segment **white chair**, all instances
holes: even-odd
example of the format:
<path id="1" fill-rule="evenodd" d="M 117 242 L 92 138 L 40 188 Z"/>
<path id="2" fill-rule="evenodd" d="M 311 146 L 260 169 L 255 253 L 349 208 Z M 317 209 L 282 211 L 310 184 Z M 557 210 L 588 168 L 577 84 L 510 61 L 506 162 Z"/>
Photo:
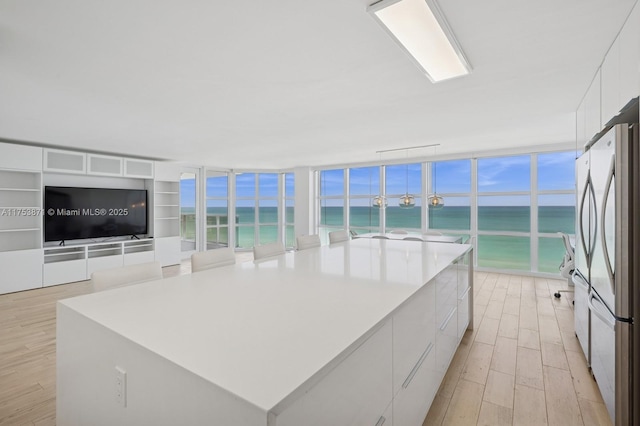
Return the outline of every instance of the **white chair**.
<path id="1" fill-rule="evenodd" d="M 219 248 L 202 252 L 198 252 L 191 255 L 191 260 L 192 272 L 196 272 L 228 265 L 236 264 L 236 259 L 234 250 L 230 248 Z"/>
<path id="2" fill-rule="evenodd" d="M 389 239 L 389 237 L 384 235 L 375 235 L 371 237 L 373 238 L 371 239 Z"/>
<path id="3" fill-rule="evenodd" d="M 328 233 L 330 245 L 331 244 L 346 241 L 350 239 L 349 233 L 347 231 L 343 230 L 338 230 L 340 231 L 333 231 Z"/>
<path id="4" fill-rule="evenodd" d="M 296 238 L 296 242 L 297 250 L 303 250 L 322 246 L 321 245 L 321 241 L 319 235 L 301 235 Z"/>
<path id="5" fill-rule="evenodd" d="M 391 234 L 400 234 L 404 235 L 408 234 L 408 231 L 403 229 L 395 229 L 397 230 L 392 230 L 388 232 Z"/>
<path id="6" fill-rule="evenodd" d="M 429 231 L 424 232 L 423 235 L 438 236 L 443 236 L 443 233 L 442 233 L 438 231 L 429 230 Z"/>
<path id="7" fill-rule="evenodd" d="M 278 255 L 285 254 L 285 249 L 284 245 L 280 242 L 275 242 L 277 243 L 266 244 L 258 246 L 254 246 L 253 249 L 254 256 L 254 260 L 258 260 L 267 257 L 277 256 Z"/>
<path id="8" fill-rule="evenodd" d="M 122 286 L 128 284 L 133 284 L 162 279 L 162 268 L 160 262 L 151 262 L 149 263 L 136 264 L 107 270 L 96 271 L 91 274 L 91 285 L 94 292 Z"/>
<path id="9" fill-rule="evenodd" d="M 409 236 L 410 237 L 405 237 L 404 236 L 403 241 L 415 241 L 424 242 L 424 240 L 422 238 Z"/>
<path id="10" fill-rule="evenodd" d="M 571 244 L 569 237 L 566 233 L 558 232 L 557 234 L 562 238 L 565 248 L 565 254 L 561 263 L 559 269 L 561 276 L 567 279 L 569 287 L 573 285 L 572 279 L 572 275 L 575 269 L 575 252 L 574 248 Z M 554 295 L 554 297 L 559 298 L 561 297 L 561 293 L 565 292 L 570 293 L 574 290 L 558 290 Z"/>

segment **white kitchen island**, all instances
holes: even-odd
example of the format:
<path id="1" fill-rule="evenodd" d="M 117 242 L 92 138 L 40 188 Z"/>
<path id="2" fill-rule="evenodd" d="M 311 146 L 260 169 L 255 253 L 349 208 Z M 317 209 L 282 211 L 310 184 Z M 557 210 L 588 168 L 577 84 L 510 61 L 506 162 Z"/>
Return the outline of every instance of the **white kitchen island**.
<path id="1" fill-rule="evenodd" d="M 111 290 L 60 301 L 57 310 L 57 425 L 214 425 L 229 426 L 373 425 L 420 426 L 461 338 L 472 317 L 472 272 L 468 260 L 472 250 L 470 245 L 361 239 L 284 255 Z"/>

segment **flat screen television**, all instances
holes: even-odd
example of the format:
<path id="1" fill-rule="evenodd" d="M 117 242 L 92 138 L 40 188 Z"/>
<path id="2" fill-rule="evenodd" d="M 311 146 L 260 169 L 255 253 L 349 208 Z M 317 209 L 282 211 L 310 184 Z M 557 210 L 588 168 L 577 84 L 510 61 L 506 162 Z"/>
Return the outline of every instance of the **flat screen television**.
<path id="1" fill-rule="evenodd" d="M 134 236 L 147 234 L 147 190 L 133 189 L 89 188 L 46 186 L 44 193 L 44 236 L 45 242 L 123 236 Z"/>

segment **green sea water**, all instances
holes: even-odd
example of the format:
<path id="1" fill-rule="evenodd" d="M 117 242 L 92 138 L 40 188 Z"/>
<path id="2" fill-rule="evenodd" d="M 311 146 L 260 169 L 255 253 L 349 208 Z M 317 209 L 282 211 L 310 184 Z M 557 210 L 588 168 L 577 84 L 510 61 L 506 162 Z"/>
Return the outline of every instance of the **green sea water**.
<path id="1" fill-rule="evenodd" d="M 477 242 L 478 265 L 498 269 L 531 271 L 530 236 L 479 235 Z M 258 211 L 259 222 L 255 224 L 255 209 L 251 207 L 237 207 L 236 212 L 236 245 L 241 248 L 251 248 L 255 244 L 254 237 L 257 226 L 261 244 L 277 241 L 278 216 L 276 207 L 260 207 Z M 480 206 L 478 210 L 478 231 L 531 233 L 531 208 L 524 206 Z M 428 211 L 429 228 L 451 234 L 469 236 L 471 213 L 470 207 L 458 206 L 446 206 L 442 209 Z M 554 234 L 558 232 L 574 233 L 575 209 L 571 206 L 539 206 L 538 211 L 538 233 Z M 559 237 L 538 237 L 538 271 L 556 273 L 564 253 L 564 247 Z M 403 209 L 397 207 L 386 207 L 386 229 L 400 228 L 419 232 L 421 225 L 421 208 Z M 351 229 L 358 233 L 377 231 L 381 210 L 367 207 L 349 207 Z M 208 226 L 217 225 L 207 231 L 209 243 L 228 244 L 228 221 L 225 208 L 207 208 Z M 320 225 L 325 234 L 329 231 L 344 226 L 343 207 L 322 207 Z M 183 234 L 187 237 L 195 237 L 195 221 L 183 219 Z M 286 226 L 287 245 L 293 245 L 295 234 L 292 226 Z M 293 223 L 293 208 L 287 208 L 287 223 Z M 183 208 L 182 212 L 185 217 L 193 217 L 193 209 Z"/>

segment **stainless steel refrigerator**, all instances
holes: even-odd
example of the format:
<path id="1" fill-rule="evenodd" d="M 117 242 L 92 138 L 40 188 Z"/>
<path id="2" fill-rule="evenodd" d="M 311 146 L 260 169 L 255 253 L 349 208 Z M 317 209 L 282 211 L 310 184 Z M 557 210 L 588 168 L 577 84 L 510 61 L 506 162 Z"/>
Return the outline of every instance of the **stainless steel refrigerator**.
<path id="1" fill-rule="evenodd" d="M 575 287 L 575 330 L 614 425 L 640 425 L 640 340 L 637 322 L 640 318 L 640 150 L 638 144 L 638 124 L 617 124 L 599 138 L 585 147 L 586 151 L 576 162 L 577 195 L 576 264 L 573 280 Z"/>

